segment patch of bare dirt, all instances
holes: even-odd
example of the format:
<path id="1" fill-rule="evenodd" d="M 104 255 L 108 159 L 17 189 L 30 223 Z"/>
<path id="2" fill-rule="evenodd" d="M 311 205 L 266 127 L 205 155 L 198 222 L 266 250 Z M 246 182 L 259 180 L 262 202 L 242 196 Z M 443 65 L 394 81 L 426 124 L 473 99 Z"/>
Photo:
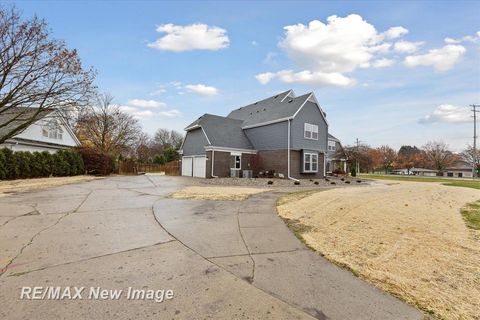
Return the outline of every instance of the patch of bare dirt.
<path id="1" fill-rule="evenodd" d="M 290 201 L 279 201 L 278 211 L 283 218 L 292 220 L 304 226 L 301 235 L 308 245 L 325 255 L 328 259 L 353 270 L 366 280 L 420 308 L 441 318 L 454 319 L 480 319 L 480 242 L 472 230 L 465 225 L 460 210 L 466 203 L 480 199 L 480 191 L 474 189 L 444 186 L 436 183 L 406 182 L 385 184 L 378 183 L 362 188 L 339 188 L 311 194 L 304 197 L 290 197 Z"/>

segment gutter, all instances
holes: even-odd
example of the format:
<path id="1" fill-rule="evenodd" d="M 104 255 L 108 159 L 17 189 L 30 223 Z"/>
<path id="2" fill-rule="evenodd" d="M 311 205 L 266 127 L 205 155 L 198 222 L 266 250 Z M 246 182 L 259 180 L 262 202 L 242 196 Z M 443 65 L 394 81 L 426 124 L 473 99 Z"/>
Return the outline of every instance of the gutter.
<path id="1" fill-rule="evenodd" d="M 291 136 L 290 138 L 291 132 L 291 128 L 290 130 L 291 123 L 290 125 L 291 120 L 289 118 L 288 123 L 288 138 L 287 157 L 288 157 L 287 162 L 287 175 L 288 179 L 294 180 L 295 181 L 299 181 L 299 180 L 294 178 L 290 176 L 290 144 Z"/>

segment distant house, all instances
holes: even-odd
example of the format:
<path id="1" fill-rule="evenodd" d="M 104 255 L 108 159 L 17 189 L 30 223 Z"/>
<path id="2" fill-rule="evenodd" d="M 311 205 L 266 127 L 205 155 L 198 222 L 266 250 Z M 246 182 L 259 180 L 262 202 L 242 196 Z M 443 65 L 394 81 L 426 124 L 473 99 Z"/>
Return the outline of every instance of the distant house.
<path id="1" fill-rule="evenodd" d="M 46 151 L 53 153 L 61 149 L 65 149 L 81 145 L 79 141 L 61 114 L 56 110 L 42 111 L 39 115 L 40 119 L 30 125 L 20 133 L 0 144 L 0 148 L 8 148 L 14 151 L 28 151 L 32 152 L 39 151 L 39 152 Z M 27 119 L 31 113 L 39 111 L 35 108 L 16 107 L 4 112 L 0 116 L 0 124 L 4 124 L 15 118 L 16 119 L 4 127 L 0 127 L 0 136 L 5 135 Z"/>
<path id="2" fill-rule="evenodd" d="M 467 178 L 473 178 L 472 167 L 468 163 L 463 161 L 459 161 L 453 166 L 447 168 L 441 172 L 437 171 L 439 170 L 420 168 L 411 168 L 410 170 L 406 169 L 397 169 L 392 171 L 393 174 L 403 175 L 407 175 L 407 174 L 420 176 L 435 177 L 444 177 Z"/>
<path id="3" fill-rule="evenodd" d="M 338 139 L 329 133 L 328 136 L 327 147 L 327 151 L 326 172 L 331 173 L 337 170 L 341 170 L 346 172 L 347 168 L 347 159 L 346 155 L 342 152 L 343 148 L 339 139 Z"/>
<path id="4" fill-rule="evenodd" d="M 443 176 L 448 177 L 467 178 L 471 178 L 473 177 L 472 166 L 468 163 L 464 161 L 458 161 L 454 166 L 446 168 L 443 172 Z"/>
<path id="5" fill-rule="evenodd" d="M 410 171 L 412 174 L 422 176 L 428 176 L 432 177 L 433 176 L 437 176 L 437 171 L 432 169 L 420 168 L 411 168 Z"/>
<path id="6" fill-rule="evenodd" d="M 328 133 L 328 123 L 324 112 L 312 92 L 297 97 L 291 89 L 232 111 L 226 117 L 208 114 L 203 115 L 185 128 L 187 132 L 180 151 L 182 155 L 182 175 L 208 178 L 215 177 L 246 176 L 268 174 L 278 177 L 299 179 L 304 178 L 320 178 L 325 176 Z"/>

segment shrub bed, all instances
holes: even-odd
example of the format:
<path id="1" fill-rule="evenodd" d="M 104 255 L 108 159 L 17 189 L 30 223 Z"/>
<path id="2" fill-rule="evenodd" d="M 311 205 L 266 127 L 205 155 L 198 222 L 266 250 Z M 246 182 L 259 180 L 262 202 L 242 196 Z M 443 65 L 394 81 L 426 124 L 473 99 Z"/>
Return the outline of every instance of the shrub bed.
<path id="1" fill-rule="evenodd" d="M 78 152 L 71 150 L 60 150 L 53 154 L 46 151 L 40 152 L 22 152 L 24 151 L 15 152 L 3 147 L 0 151 L 0 180 L 10 179 L 21 179 L 54 176 L 70 176 L 83 174 L 85 173 L 83 161 L 81 156 Z"/>

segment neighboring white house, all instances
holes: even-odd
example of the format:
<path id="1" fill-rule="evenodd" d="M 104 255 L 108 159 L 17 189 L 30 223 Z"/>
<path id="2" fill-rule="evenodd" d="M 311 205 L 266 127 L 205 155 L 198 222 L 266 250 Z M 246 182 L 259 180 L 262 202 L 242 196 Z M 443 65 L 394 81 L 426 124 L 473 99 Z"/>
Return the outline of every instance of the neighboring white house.
<path id="1" fill-rule="evenodd" d="M 39 152 L 46 151 L 53 153 L 61 149 L 65 149 L 77 146 L 80 146 L 80 142 L 61 114 L 57 110 L 42 112 L 41 119 L 33 123 L 20 133 L 12 138 L 8 139 L 2 144 L 0 144 L 0 148 L 4 147 L 16 151 L 22 151 Z M 0 114 L 0 124 L 5 123 L 15 115 L 23 114 L 27 114 L 36 110 L 35 108 L 13 108 L 6 114 Z M 4 134 L 21 121 L 21 117 L 17 117 L 19 118 L 9 125 L 0 128 L 0 135 Z"/>

